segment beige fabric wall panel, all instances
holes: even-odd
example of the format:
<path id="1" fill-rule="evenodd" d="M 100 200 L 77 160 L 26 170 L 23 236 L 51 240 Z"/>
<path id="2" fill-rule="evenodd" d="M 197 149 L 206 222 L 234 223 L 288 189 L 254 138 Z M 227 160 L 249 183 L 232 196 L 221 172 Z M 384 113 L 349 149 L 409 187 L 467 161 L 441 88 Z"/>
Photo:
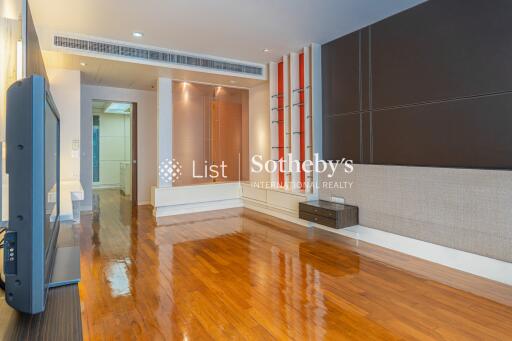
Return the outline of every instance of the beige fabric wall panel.
<path id="1" fill-rule="evenodd" d="M 343 171 L 338 170 L 333 178 L 328 178 L 327 173 L 320 174 L 320 199 L 331 200 L 331 196 L 342 196 L 346 203 L 359 206 L 359 220 L 361 225 L 497 259 L 512 262 L 512 172 L 506 171 L 440 168 L 364 165 L 357 164 L 352 174 L 346 175 Z M 348 181 L 353 182 L 352 188 L 322 188 L 326 181 Z"/>

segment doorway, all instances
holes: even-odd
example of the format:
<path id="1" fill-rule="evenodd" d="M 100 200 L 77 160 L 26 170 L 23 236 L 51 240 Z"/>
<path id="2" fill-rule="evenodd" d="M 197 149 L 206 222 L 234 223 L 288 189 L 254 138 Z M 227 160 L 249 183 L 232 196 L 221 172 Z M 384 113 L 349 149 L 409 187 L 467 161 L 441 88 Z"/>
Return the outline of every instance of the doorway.
<path id="1" fill-rule="evenodd" d="M 97 193 L 101 191 L 119 194 L 121 200 L 130 202 L 135 206 L 137 202 L 137 187 L 136 154 L 137 136 L 136 121 L 137 107 L 136 103 L 112 101 L 108 100 L 93 100 L 92 105 L 92 148 L 93 152 L 92 163 L 93 191 Z"/>

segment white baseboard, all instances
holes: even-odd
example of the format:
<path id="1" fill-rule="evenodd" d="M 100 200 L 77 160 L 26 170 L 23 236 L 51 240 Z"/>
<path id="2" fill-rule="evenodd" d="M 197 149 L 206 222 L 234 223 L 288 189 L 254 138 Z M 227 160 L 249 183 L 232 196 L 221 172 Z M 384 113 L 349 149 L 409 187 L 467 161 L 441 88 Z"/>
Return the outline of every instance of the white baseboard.
<path id="1" fill-rule="evenodd" d="M 268 204 L 254 200 L 243 198 L 243 207 L 256 211 L 288 221 L 302 226 L 311 227 L 312 223 L 308 222 L 297 217 L 297 213 L 275 207 L 269 206 Z"/>
<path id="2" fill-rule="evenodd" d="M 394 234 L 379 230 L 358 225 L 343 229 L 334 229 L 313 223 L 313 226 L 327 231 L 373 244 L 409 255 L 482 277 L 509 285 L 512 285 L 512 263 L 502 261 L 487 257 L 442 246 Z"/>
<path id="3" fill-rule="evenodd" d="M 153 213 L 154 217 L 162 217 L 183 214 L 202 212 L 225 209 L 232 208 L 236 208 L 243 207 L 243 203 L 241 199 L 230 199 L 228 200 L 212 201 L 200 203 L 195 203 L 178 205 L 166 206 L 154 208 Z"/>

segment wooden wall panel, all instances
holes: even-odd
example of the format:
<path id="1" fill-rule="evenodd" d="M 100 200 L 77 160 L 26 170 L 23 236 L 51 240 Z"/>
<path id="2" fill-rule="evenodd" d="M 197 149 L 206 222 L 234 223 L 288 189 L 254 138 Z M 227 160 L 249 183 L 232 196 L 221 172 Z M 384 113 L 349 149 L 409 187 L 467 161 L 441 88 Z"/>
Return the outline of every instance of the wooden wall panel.
<path id="1" fill-rule="evenodd" d="M 351 112 L 357 112 L 359 108 L 359 33 L 355 32 L 326 44 L 322 46 L 322 70 L 324 105 L 324 112 L 327 116 Z"/>
<path id="2" fill-rule="evenodd" d="M 372 141 L 372 136 L 370 116 L 370 112 L 363 112 L 361 115 L 361 127 L 360 125 L 361 140 L 360 163 L 371 163 Z"/>
<path id="3" fill-rule="evenodd" d="M 218 132 L 217 160 L 213 159 L 213 162 L 218 165 L 223 161 L 227 166 L 224 171 L 224 173 L 227 179 L 220 178 L 219 181 L 238 181 L 241 170 L 239 167 L 239 156 L 241 155 L 242 145 L 242 104 L 225 101 L 215 101 L 217 105 L 216 106 L 218 121 L 213 123 L 213 126 Z"/>
<path id="4" fill-rule="evenodd" d="M 330 137 L 330 141 L 324 147 L 324 159 L 329 160 L 340 160 L 344 158 L 351 159 L 356 163 L 361 163 L 360 156 L 360 132 L 361 114 L 357 113 L 345 114 L 331 117 L 328 125 L 324 127 L 324 132 Z"/>
<path id="5" fill-rule="evenodd" d="M 373 54 L 372 67 L 373 99 L 374 109 L 429 101 L 442 100 L 512 90 L 512 68 L 510 62 L 512 58 L 512 0 L 460 0 L 456 1 L 434 0 L 382 21 L 372 26 L 372 50 Z"/>
<path id="6" fill-rule="evenodd" d="M 377 111 L 373 115 L 374 163 L 381 164 L 428 166 L 466 167 L 512 169 L 512 93 L 500 95 L 479 97 L 462 101 L 451 101 L 425 105 Z"/>
<path id="7" fill-rule="evenodd" d="M 368 27 L 359 31 L 360 37 L 359 41 L 360 67 L 359 73 L 360 79 L 359 78 L 360 84 L 359 83 L 360 91 L 360 111 L 365 111 L 369 110 L 371 104 L 370 101 L 370 91 L 371 84 L 369 75 L 370 73 L 370 55 L 371 51 L 370 42 L 370 28 Z"/>
<path id="8" fill-rule="evenodd" d="M 322 46 L 323 103 L 324 111 L 324 159 L 351 158 L 357 163 L 397 164 L 403 165 L 476 168 L 512 168 L 509 155 L 512 138 L 510 120 L 510 103 L 507 96 L 512 92 L 512 19 L 512 2 L 505 0 L 488 1 L 482 0 L 431 0 L 422 4 Z M 340 117 L 349 112 L 359 112 L 359 125 L 355 124 L 356 118 Z M 508 94 L 501 96 L 489 95 Z"/>

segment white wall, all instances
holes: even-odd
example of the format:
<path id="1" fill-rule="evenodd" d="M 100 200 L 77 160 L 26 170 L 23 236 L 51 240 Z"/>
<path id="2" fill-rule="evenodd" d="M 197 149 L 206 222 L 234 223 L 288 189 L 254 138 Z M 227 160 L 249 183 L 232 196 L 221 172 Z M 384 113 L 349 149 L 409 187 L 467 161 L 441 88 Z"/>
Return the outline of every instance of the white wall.
<path id="1" fill-rule="evenodd" d="M 100 161 L 99 178 L 99 182 L 94 184 L 103 187 L 120 187 L 120 167 L 121 163 L 129 163 L 131 159 L 131 141 L 130 137 L 131 127 L 131 122 L 130 115 L 120 114 L 113 114 L 103 113 L 99 115 L 99 155 Z"/>
<path id="2" fill-rule="evenodd" d="M 270 181 L 270 174 L 265 172 L 259 173 L 255 173 L 251 172 L 251 159 L 253 155 L 262 155 L 264 162 L 270 158 L 270 126 L 269 103 L 269 87 L 267 82 L 249 89 L 249 162 L 250 182 L 266 181 Z"/>
<path id="3" fill-rule="evenodd" d="M 80 150 L 81 128 L 80 120 L 81 78 L 80 71 L 76 70 L 52 69 L 48 69 L 47 72 L 50 84 L 51 93 L 60 115 L 61 169 L 61 180 L 65 181 L 70 180 L 80 180 Z"/>
<path id="4" fill-rule="evenodd" d="M 85 210 L 90 210 L 92 206 L 92 100 L 106 100 L 128 102 L 136 102 L 138 105 L 137 109 L 138 143 L 137 148 L 138 158 L 137 162 L 138 182 L 138 204 L 146 204 L 150 202 L 151 192 L 151 186 L 156 186 L 157 163 L 156 150 L 157 146 L 156 139 L 157 134 L 156 127 L 156 92 L 118 88 L 87 85 L 82 85 L 81 112 L 82 141 L 81 152 L 82 161 L 81 164 L 81 180 L 85 193 L 85 197 L 81 207 Z"/>

